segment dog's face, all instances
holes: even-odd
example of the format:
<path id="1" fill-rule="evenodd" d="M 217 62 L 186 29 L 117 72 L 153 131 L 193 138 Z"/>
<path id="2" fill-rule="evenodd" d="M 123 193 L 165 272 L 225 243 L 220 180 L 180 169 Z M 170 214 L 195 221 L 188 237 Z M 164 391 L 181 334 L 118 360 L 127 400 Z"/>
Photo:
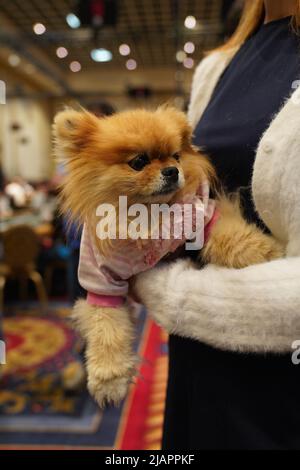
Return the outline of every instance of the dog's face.
<path id="1" fill-rule="evenodd" d="M 168 203 L 181 191 L 193 191 L 203 177 L 209 173 L 209 164 L 195 152 L 190 145 L 191 131 L 184 114 L 172 108 L 163 107 L 153 112 L 143 110 L 127 111 L 105 118 L 98 118 L 85 111 L 79 112 L 71 110 L 63 111 L 56 116 L 54 127 L 57 155 L 62 156 L 66 164 L 67 175 L 63 190 L 66 208 L 82 218 L 101 203 L 117 204 L 120 196 L 127 196 L 129 203 Z"/>

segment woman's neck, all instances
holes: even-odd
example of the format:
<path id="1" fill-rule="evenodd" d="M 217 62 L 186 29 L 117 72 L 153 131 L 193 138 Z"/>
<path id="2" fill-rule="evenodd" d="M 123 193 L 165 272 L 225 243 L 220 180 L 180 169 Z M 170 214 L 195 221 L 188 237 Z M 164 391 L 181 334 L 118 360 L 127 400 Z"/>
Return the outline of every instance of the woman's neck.
<path id="1" fill-rule="evenodd" d="M 296 14 L 297 10 L 297 0 L 264 0 L 265 10 L 265 19 L 264 24 L 268 23 L 272 21 Z"/>

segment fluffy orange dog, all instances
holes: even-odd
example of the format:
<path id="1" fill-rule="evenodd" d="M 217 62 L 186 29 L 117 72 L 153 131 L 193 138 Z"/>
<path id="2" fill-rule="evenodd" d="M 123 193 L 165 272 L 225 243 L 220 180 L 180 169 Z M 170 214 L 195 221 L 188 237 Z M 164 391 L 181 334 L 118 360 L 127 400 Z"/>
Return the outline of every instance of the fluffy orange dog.
<path id="1" fill-rule="evenodd" d="M 109 203 L 118 209 L 119 195 L 127 195 L 128 204 L 141 203 L 148 205 L 155 203 L 172 203 L 183 199 L 185 194 L 195 194 L 204 180 L 214 181 L 214 171 L 207 158 L 191 146 L 191 131 L 184 114 L 170 107 L 162 107 L 153 112 L 143 110 L 127 111 L 105 118 L 98 118 L 85 111 L 66 110 L 56 116 L 54 127 L 56 154 L 66 163 L 67 173 L 62 189 L 62 206 L 64 211 L 72 214 L 73 220 L 89 224 L 90 234 L 96 234 L 96 208 L 103 203 Z M 106 402 L 118 402 L 125 396 L 128 384 L 135 374 L 137 359 L 132 348 L 134 329 L 126 302 L 115 307 L 92 305 L 81 299 L 74 307 L 74 318 L 87 343 L 86 354 L 89 390 L 101 406 Z M 237 204 L 221 198 L 218 203 L 219 219 L 212 227 L 209 239 L 201 253 L 206 262 L 211 262 L 224 266 L 239 268 L 283 256 L 282 248 L 272 237 L 264 234 L 255 226 L 244 221 Z M 92 235 L 97 251 L 103 256 L 109 256 L 120 241 L 104 241 Z"/>

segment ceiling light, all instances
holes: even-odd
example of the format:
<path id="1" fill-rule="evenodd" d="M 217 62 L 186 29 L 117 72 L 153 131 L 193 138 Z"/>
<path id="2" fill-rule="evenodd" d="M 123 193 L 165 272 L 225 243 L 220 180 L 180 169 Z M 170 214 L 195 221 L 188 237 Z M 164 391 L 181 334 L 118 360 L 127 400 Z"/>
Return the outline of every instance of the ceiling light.
<path id="1" fill-rule="evenodd" d="M 73 13 L 68 13 L 66 17 L 66 21 L 69 26 L 74 29 L 79 28 L 81 25 L 80 19 Z"/>
<path id="2" fill-rule="evenodd" d="M 15 67 L 19 65 L 21 61 L 20 57 L 19 56 L 15 54 L 11 54 L 10 56 L 9 54 L 8 60 L 9 64 L 13 67 Z"/>
<path id="3" fill-rule="evenodd" d="M 189 69 L 193 68 L 194 66 L 194 60 L 192 58 L 189 57 L 187 58 L 183 61 L 184 68 L 185 67 Z"/>
<path id="4" fill-rule="evenodd" d="M 186 28 L 191 29 L 195 28 L 196 24 L 196 18 L 193 16 L 187 16 L 185 19 L 185 20 L 184 24 Z"/>
<path id="5" fill-rule="evenodd" d="M 81 62 L 75 61 L 74 61 L 70 63 L 70 70 L 75 73 L 80 71 L 82 67 L 80 63 Z"/>
<path id="6" fill-rule="evenodd" d="M 184 51 L 189 54 L 192 54 L 195 50 L 195 46 L 193 42 L 188 42 L 186 43 L 185 43 L 184 47 Z"/>
<path id="7" fill-rule="evenodd" d="M 106 62 L 111 61 L 113 56 L 112 55 L 111 51 L 108 50 L 103 48 L 96 48 L 98 49 L 93 49 L 91 52 L 91 57 L 94 61 L 99 62 Z"/>
<path id="8" fill-rule="evenodd" d="M 181 50 L 177 52 L 176 55 L 176 60 L 181 63 L 186 59 L 186 53 L 183 51 Z"/>
<path id="9" fill-rule="evenodd" d="M 56 51 L 56 54 L 58 58 L 62 59 L 68 56 L 68 50 L 64 47 L 58 47 Z"/>
<path id="10" fill-rule="evenodd" d="M 120 55 L 124 56 L 128 56 L 130 54 L 131 50 L 129 46 L 130 45 L 125 44 L 121 44 L 123 45 L 120 45 L 119 50 Z"/>
<path id="11" fill-rule="evenodd" d="M 127 60 L 126 64 L 126 68 L 131 71 L 136 69 L 137 67 L 137 63 L 134 59 L 130 59 L 128 60 Z"/>
<path id="12" fill-rule="evenodd" d="M 46 26 L 45 28 L 44 24 L 40 23 L 36 23 L 33 27 L 33 30 L 36 35 L 41 35 L 45 33 L 46 31 Z"/>

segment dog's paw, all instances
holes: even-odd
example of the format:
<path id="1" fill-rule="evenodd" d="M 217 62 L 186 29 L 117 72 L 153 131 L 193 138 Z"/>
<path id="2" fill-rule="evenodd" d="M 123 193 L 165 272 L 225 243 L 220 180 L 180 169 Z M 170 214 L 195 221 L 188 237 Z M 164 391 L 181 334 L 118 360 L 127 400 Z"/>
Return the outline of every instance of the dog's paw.
<path id="1" fill-rule="evenodd" d="M 119 367 L 109 368 L 107 366 L 94 366 L 91 362 L 87 361 L 88 389 L 101 408 L 107 405 L 112 405 L 117 406 L 126 396 L 129 386 L 138 372 L 139 359 L 137 355 L 133 354 L 127 357 L 127 360 L 122 362 Z"/>
<path id="2" fill-rule="evenodd" d="M 93 379 L 89 378 L 88 383 L 88 388 L 90 393 L 94 398 L 101 408 L 107 405 L 111 405 L 118 406 L 123 399 L 125 398 L 128 391 L 129 384 L 133 381 L 131 376 L 122 376 L 120 377 L 116 377 L 109 380 L 101 381 L 97 381 Z"/>
<path id="3" fill-rule="evenodd" d="M 134 374 L 119 377 L 115 377 L 109 380 L 102 380 L 98 378 L 92 377 L 88 377 L 88 388 L 90 393 L 95 399 L 99 406 L 102 408 L 106 405 L 111 405 L 118 406 L 123 399 L 127 396 L 128 388 L 133 379 Z"/>

